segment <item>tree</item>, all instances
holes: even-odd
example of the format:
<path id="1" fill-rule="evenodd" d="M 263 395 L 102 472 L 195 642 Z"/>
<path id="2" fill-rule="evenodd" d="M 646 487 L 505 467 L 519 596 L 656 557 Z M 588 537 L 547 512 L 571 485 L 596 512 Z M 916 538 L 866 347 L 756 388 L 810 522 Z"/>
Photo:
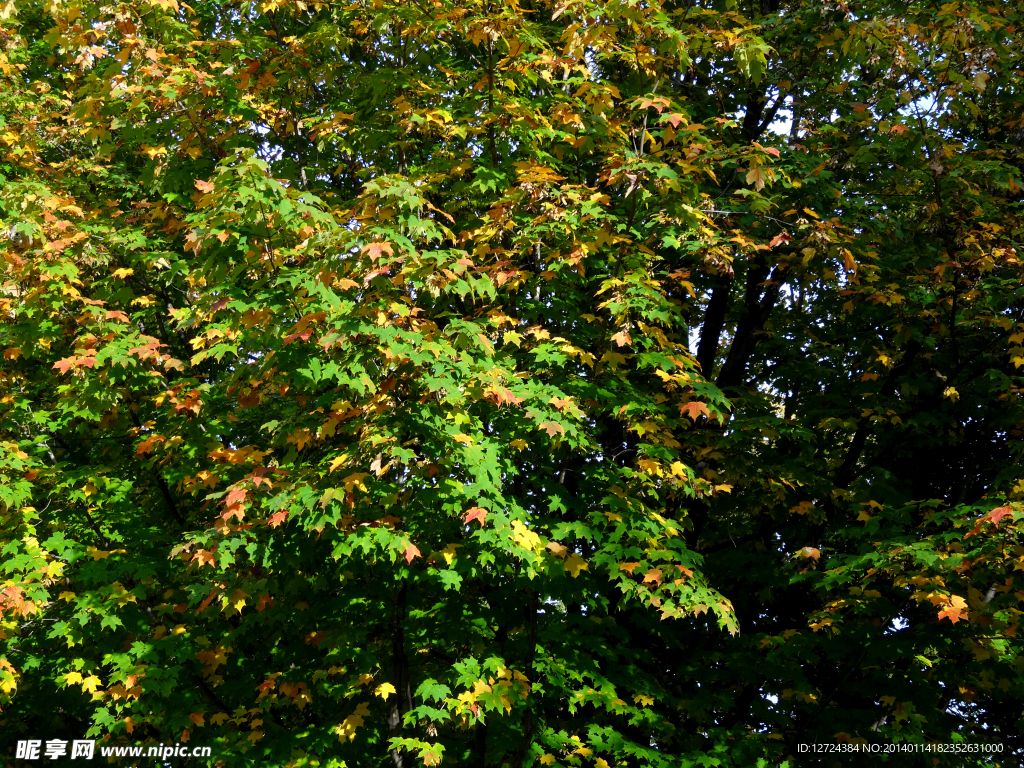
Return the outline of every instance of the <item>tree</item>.
<path id="1" fill-rule="evenodd" d="M 1024 590 L 1022 442 L 1024 326 L 1021 261 L 1021 2 L 564 2 L 445 0 L 58 3 L 0 2 L 0 212 L 5 230 L 0 391 L 3 557 L 0 727 L 11 758 L 15 739 L 98 738 L 100 744 L 207 743 L 223 765 L 629 766 L 851 764 L 864 754 L 802 754 L 804 743 L 897 749 L 871 758 L 901 765 L 1015 765 L 1023 753 L 1024 660 L 1016 640 Z M 926 752 L 928 743 L 956 743 L 960 751 Z"/>

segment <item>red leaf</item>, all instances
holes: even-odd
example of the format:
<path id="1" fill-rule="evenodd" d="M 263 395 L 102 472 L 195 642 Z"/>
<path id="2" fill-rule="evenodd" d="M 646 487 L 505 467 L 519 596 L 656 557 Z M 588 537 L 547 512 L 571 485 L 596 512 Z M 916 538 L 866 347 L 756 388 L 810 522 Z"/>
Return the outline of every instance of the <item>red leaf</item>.
<path id="1" fill-rule="evenodd" d="M 65 374 L 69 368 L 73 367 L 76 363 L 76 358 L 72 356 L 63 359 L 53 364 L 53 368 L 59 369 L 62 374 Z"/>
<path id="2" fill-rule="evenodd" d="M 662 571 L 659 569 L 649 569 L 646 573 L 642 583 L 653 583 L 656 585 L 660 585 L 662 580 Z"/>
<path id="3" fill-rule="evenodd" d="M 197 608 L 197 613 L 202 613 L 212 602 L 217 593 L 220 591 L 220 587 L 214 587 L 208 595 Z"/>
<path id="4" fill-rule="evenodd" d="M 203 180 L 195 180 L 194 183 L 196 189 L 203 193 L 211 193 L 214 189 L 214 184 Z"/>
<path id="5" fill-rule="evenodd" d="M 289 511 L 284 510 L 273 514 L 268 520 L 268 524 L 273 528 L 279 527 L 281 525 L 286 521 L 289 515 Z"/>
<path id="6" fill-rule="evenodd" d="M 768 148 L 764 148 L 764 151 L 772 155 L 777 158 L 780 157 L 780 153 L 778 149 L 770 147 L 766 147 Z"/>
<path id="7" fill-rule="evenodd" d="M 411 564 L 413 559 L 421 555 L 420 550 L 414 545 L 410 543 L 406 547 L 404 551 L 405 558 L 407 562 Z"/>
<path id="8" fill-rule="evenodd" d="M 468 524 L 474 520 L 478 520 L 482 528 L 485 524 L 485 521 L 488 511 L 485 509 L 478 507 L 473 507 L 465 512 L 464 519 L 465 523 Z"/>
<path id="9" fill-rule="evenodd" d="M 964 538 L 968 538 L 972 536 L 977 535 L 981 532 L 983 524 L 987 522 L 992 522 L 997 528 L 1001 519 L 1010 516 L 1012 520 L 1013 509 L 1008 506 L 1005 506 L 994 509 L 979 519 L 973 529 L 966 534 Z"/>
<path id="10" fill-rule="evenodd" d="M 247 490 L 239 488 L 235 488 L 230 491 L 225 500 L 225 506 L 230 507 L 235 504 L 239 504 L 245 500 L 247 494 Z"/>
<path id="11" fill-rule="evenodd" d="M 307 328 L 306 330 L 285 336 L 283 338 L 284 345 L 289 344 L 297 338 L 301 338 L 302 341 L 307 341 L 312 333 L 312 329 Z"/>
<path id="12" fill-rule="evenodd" d="M 783 233 L 778 235 L 770 241 L 769 245 L 772 249 L 783 243 L 789 242 L 793 239 L 789 234 Z"/>

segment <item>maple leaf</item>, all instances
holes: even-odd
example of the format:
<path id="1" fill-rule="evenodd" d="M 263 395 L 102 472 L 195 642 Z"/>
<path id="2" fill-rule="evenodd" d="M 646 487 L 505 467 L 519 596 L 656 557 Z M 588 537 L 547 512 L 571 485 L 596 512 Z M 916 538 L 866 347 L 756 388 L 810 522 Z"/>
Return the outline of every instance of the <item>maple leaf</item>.
<path id="1" fill-rule="evenodd" d="M 213 552 L 208 550 L 203 550 L 201 549 L 194 553 L 191 562 L 199 562 L 200 567 L 207 565 L 214 568 L 216 567 L 215 560 L 215 556 Z"/>
<path id="2" fill-rule="evenodd" d="M 565 429 L 561 424 L 554 422 L 544 422 L 539 424 L 539 429 L 542 429 L 546 431 L 550 437 L 554 437 L 556 435 L 560 435 L 565 433 Z"/>
<path id="3" fill-rule="evenodd" d="M 706 404 L 702 402 L 691 401 L 680 406 L 679 411 L 681 416 L 686 416 L 695 422 L 701 416 L 709 417 L 710 414 Z"/>
<path id="4" fill-rule="evenodd" d="M 663 573 L 661 569 L 652 569 L 647 570 L 642 583 L 653 583 L 656 585 L 660 585 L 662 580 Z"/>
<path id="5" fill-rule="evenodd" d="M 307 329 L 287 335 L 282 338 L 284 345 L 287 345 L 296 339 L 300 339 L 305 342 L 309 339 L 313 331 L 312 329 L 307 328 Z"/>
<path id="6" fill-rule="evenodd" d="M 408 543 L 404 550 L 404 555 L 407 563 L 411 564 L 412 560 L 422 555 L 420 551 L 414 544 Z"/>
<path id="7" fill-rule="evenodd" d="M 271 515 L 268 519 L 268 523 L 271 528 L 275 528 L 285 523 L 289 515 L 289 510 L 281 510 Z"/>
<path id="8" fill-rule="evenodd" d="M 393 256 L 394 252 L 390 243 L 384 242 L 372 242 L 363 247 L 362 252 L 368 254 L 372 260 L 378 259 L 382 253 L 386 253 L 389 256 Z"/>
<path id="9" fill-rule="evenodd" d="M 205 194 L 214 191 L 215 187 L 213 183 L 206 181 L 198 179 L 194 181 L 194 185 L 196 189 Z"/>
<path id="10" fill-rule="evenodd" d="M 374 694 L 385 700 L 391 695 L 397 693 L 395 688 L 391 683 L 387 682 L 377 686 L 374 690 Z"/>
<path id="11" fill-rule="evenodd" d="M 938 614 L 939 619 L 945 618 L 954 624 L 959 621 L 967 619 L 967 604 L 965 599 L 958 595 L 950 595 L 947 607 Z"/>
<path id="12" fill-rule="evenodd" d="M 233 516 L 240 520 L 244 519 L 245 515 L 245 506 L 239 503 L 240 504 L 234 504 L 227 507 L 220 517 L 226 522 L 230 521 Z"/>
<path id="13" fill-rule="evenodd" d="M 765 176 L 761 167 L 752 167 L 747 173 L 745 178 L 748 185 L 753 185 L 756 191 L 760 192 L 765 187 Z"/>
<path id="14" fill-rule="evenodd" d="M 1007 517 L 1013 517 L 1013 509 L 1008 506 L 1002 506 L 994 509 L 980 518 L 978 520 L 973 528 L 964 537 L 964 539 L 980 534 L 985 523 L 992 523 L 995 527 L 999 526 L 1000 521 Z"/>
<path id="15" fill-rule="evenodd" d="M 611 339 L 620 347 L 631 345 L 632 341 L 630 335 L 627 330 L 622 330 L 613 335 Z"/>
<path id="16" fill-rule="evenodd" d="M 230 490 L 223 503 L 228 507 L 243 502 L 247 495 L 247 490 L 242 488 L 235 488 Z"/>
<path id="17" fill-rule="evenodd" d="M 565 546 L 557 542 L 551 542 L 546 545 L 546 549 L 550 551 L 555 556 L 561 559 L 564 559 L 568 553 L 568 548 Z"/>
<path id="18" fill-rule="evenodd" d="M 570 573 L 573 578 L 577 578 L 582 570 L 589 570 L 589 566 L 585 560 L 577 554 L 573 553 L 566 558 L 563 564 L 566 571 Z"/>
<path id="19" fill-rule="evenodd" d="M 499 386 L 494 386 L 489 391 L 494 397 L 496 404 L 500 406 L 505 405 L 520 405 L 524 400 L 524 398 L 515 396 L 509 389 Z"/>
<path id="20" fill-rule="evenodd" d="M 468 524 L 475 520 L 479 521 L 481 527 L 485 526 L 485 521 L 489 510 L 479 507 L 471 507 L 464 515 L 464 522 Z"/>
<path id="21" fill-rule="evenodd" d="M 54 363 L 52 367 L 59 370 L 64 375 L 69 369 L 77 364 L 77 358 L 73 356 L 62 359 Z"/>

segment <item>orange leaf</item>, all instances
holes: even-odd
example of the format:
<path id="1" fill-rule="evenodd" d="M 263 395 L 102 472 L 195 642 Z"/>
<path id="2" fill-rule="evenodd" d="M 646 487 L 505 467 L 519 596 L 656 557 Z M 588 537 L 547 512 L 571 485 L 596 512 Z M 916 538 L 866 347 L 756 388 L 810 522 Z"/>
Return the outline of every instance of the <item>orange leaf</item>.
<path id="1" fill-rule="evenodd" d="M 279 527 L 285 522 L 289 515 L 289 511 L 283 510 L 273 514 L 269 519 L 268 524 L 273 528 Z"/>
<path id="2" fill-rule="evenodd" d="M 374 242 L 363 247 L 362 252 L 369 254 L 371 260 L 375 260 L 380 257 L 381 253 L 385 252 L 389 256 L 393 256 L 394 252 L 392 246 L 386 242 Z"/>
<path id="3" fill-rule="evenodd" d="M 688 416 L 694 423 L 700 415 L 710 416 L 709 411 L 705 403 L 699 402 L 690 402 L 680 406 L 680 416 Z"/>
<path id="4" fill-rule="evenodd" d="M 611 340 L 616 342 L 619 347 L 626 346 L 631 344 L 631 337 L 627 331 L 624 330 L 617 333 L 611 337 Z"/>
<path id="5" fill-rule="evenodd" d="M 73 367 L 76 363 L 76 358 L 74 356 L 70 357 L 64 358 L 59 361 L 54 363 L 52 367 L 60 370 L 62 374 L 66 373 L 69 368 Z"/>
<path id="6" fill-rule="evenodd" d="M 203 193 L 211 193 L 214 189 L 214 184 L 210 182 L 202 180 L 195 180 L 194 183 L 196 189 Z"/>
<path id="7" fill-rule="evenodd" d="M 967 619 L 967 605 L 965 599 L 957 594 L 950 597 L 950 602 L 946 609 L 939 613 L 939 619 L 945 618 L 949 619 L 951 623 L 955 623 L 960 620 Z"/>
<path id="8" fill-rule="evenodd" d="M 563 426 L 555 422 L 544 422 L 539 425 L 539 428 L 545 430 L 552 437 L 558 434 L 564 434 L 565 430 Z"/>
<path id="9" fill-rule="evenodd" d="M 981 532 L 983 524 L 987 522 L 992 522 L 997 528 L 1001 519 L 1013 515 L 1013 509 L 1008 506 L 1005 506 L 994 509 L 979 519 L 973 529 L 964 536 L 967 538 L 978 534 Z"/>
<path id="10" fill-rule="evenodd" d="M 247 494 L 245 489 L 236 488 L 231 490 L 225 500 L 225 506 L 230 507 L 235 504 L 243 502 Z"/>
<path id="11" fill-rule="evenodd" d="M 465 512 L 464 519 L 465 523 L 468 524 L 474 520 L 478 520 L 482 528 L 485 524 L 485 520 L 488 513 L 486 509 L 479 507 L 473 507 Z"/>
<path id="12" fill-rule="evenodd" d="M 420 550 L 414 545 L 410 543 L 406 547 L 404 551 L 405 558 L 407 563 L 411 563 L 416 557 L 421 556 Z"/>

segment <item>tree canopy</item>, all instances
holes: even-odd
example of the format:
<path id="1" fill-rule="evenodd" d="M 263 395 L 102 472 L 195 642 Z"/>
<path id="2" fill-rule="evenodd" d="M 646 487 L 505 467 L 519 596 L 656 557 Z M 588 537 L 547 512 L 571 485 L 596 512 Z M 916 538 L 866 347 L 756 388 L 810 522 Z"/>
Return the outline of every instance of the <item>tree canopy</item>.
<path id="1" fill-rule="evenodd" d="M 193 0 L 0 0 L 0 215 L 3 224 L 0 367 L 0 729 L 6 761 L 18 738 L 209 744 L 219 765 L 656 768 L 864 763 L 865 754 L 802 755 L 802 743 L 901 748 L 869 759 L 903 765 L 1017 765 L 1024 754 L 1024 661 L 1018 637 L 1024 591 L 1024 271 L 1020 259 L 1024 122 L 1021 1 L 759 0 Z M 929 744 L 960 745 L 961 752 L 923 752 Z"/>

